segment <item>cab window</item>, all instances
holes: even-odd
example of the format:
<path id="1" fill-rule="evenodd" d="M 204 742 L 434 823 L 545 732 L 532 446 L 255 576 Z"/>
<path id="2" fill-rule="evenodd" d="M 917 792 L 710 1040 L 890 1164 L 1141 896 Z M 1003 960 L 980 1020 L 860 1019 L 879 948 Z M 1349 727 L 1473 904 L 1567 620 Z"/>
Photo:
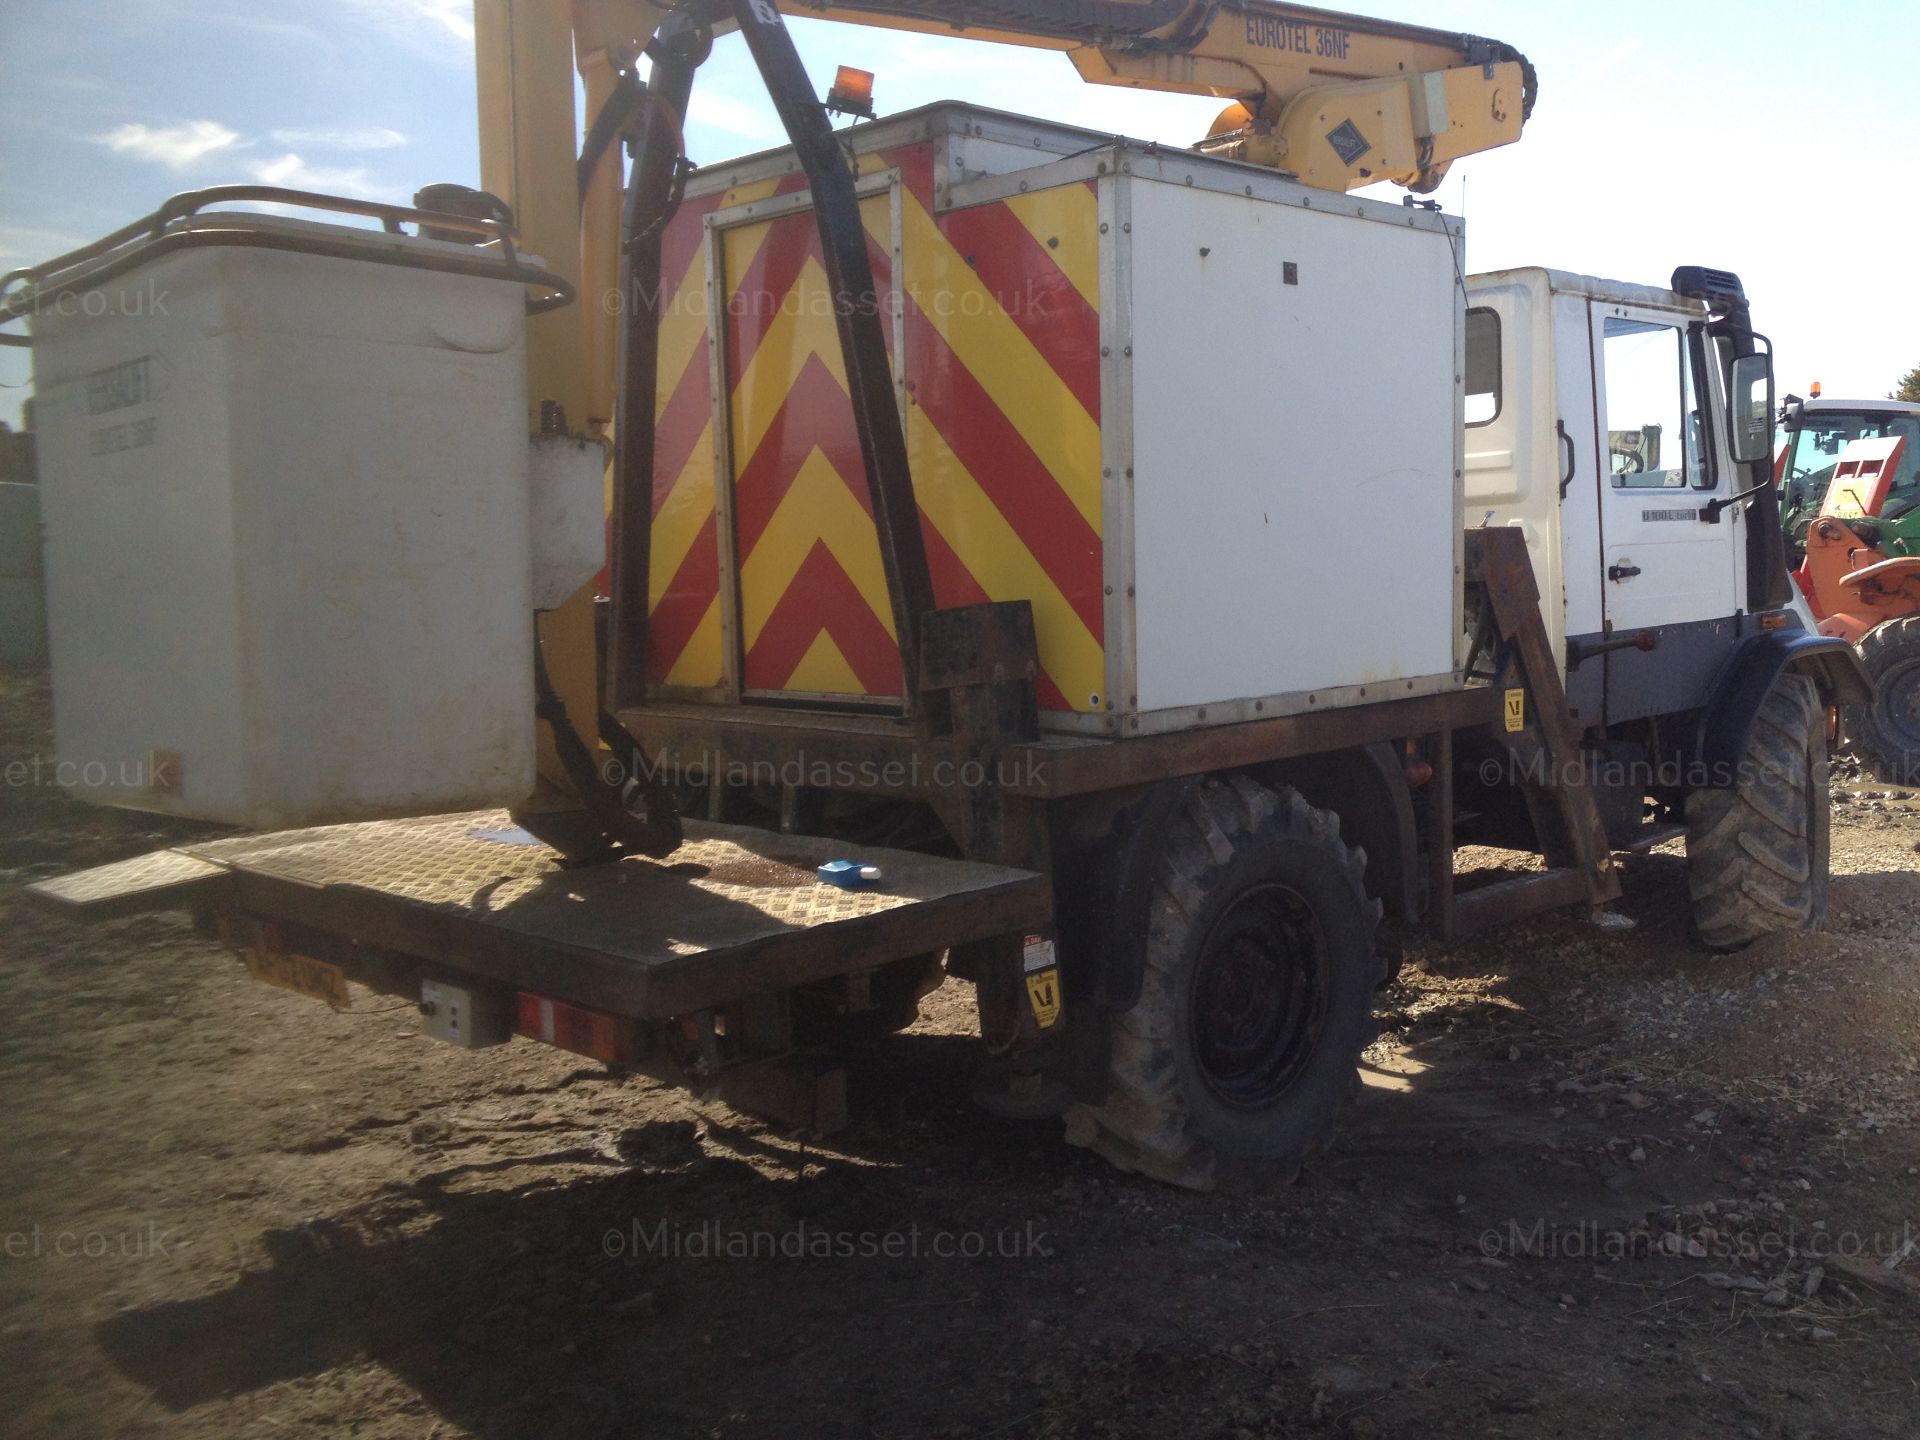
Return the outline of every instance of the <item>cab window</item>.
<path id="1" fill-rule="evenodd" d="M 1498 313 L 1487 306 L 1467 309 L 1465 316 L 1465 348 L 1464 423 L 1469 428 L 1486 425 L 1498 418 L 1502 410 L 1501 327 Z"/>
<path id="2" fill-rule="evenodd" d="M 1672 489 L 1711 489 L 1714 482 L 1709 464 L 1706 427 L 1688 357 L 1685 332 L 1674 325 L 1614 316 L 1605 318 L 1602 340 L 1609 472 L 1613 488 L 1623 490 Z"/>
<path id="3" fill-rule="evenodd" d="M 1805 414 L 1798 429 L 1789 434 L 1789 450 L 1783 470 L 1784 503 L 1789 512 L 1819 509 L 1845 446 L 1857 439 L 1873 439 L 1899 435 L 1907 441 L 1891 488 L 1894 494 L 1904 496 L 1920 493 L 1920 417 L 1859 412 L 1829 411 Z"/>

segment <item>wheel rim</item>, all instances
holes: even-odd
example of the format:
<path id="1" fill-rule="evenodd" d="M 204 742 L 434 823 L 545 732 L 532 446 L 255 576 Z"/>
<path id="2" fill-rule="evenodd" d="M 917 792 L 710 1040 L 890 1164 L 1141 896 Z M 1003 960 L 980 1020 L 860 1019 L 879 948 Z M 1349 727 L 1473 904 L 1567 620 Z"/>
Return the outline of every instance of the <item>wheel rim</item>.
<path id="1" fill-rule="evenodd" d="M 1308 904 L 1292 889 L 1272 883 L 1245 890 L 1211 927 L 1196 964 L 1189 1012 L 1193 1050 L 1206 1086 L 1220 1101 L 1239 1108 L 1258 1109 L 1270 1103 L 1291 1085 L 1319 1043 L 1327 1014 L 1327 946 Z"/>
<path id="2" fill-rule="evenodd" d="M 1909 750 L 1920 749 L 1920 659 L 1904 661 L 1881 675 L 1878 682 L 1879 711 L 1892 734 Z"/>

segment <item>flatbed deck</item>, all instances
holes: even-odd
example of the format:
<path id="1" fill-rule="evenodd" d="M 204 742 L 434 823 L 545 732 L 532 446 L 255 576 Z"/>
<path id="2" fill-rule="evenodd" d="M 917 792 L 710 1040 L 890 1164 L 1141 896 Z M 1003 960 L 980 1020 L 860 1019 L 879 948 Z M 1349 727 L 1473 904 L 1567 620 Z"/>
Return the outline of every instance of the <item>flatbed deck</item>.
<path id="1" fill-rule="evenodd" d="M 519 830 L 502 810 L 238 836 L 188 845 L 34 884 L 34 898 L 72 915 L 91 919 L 161 908 L 206 909 L 290 922 L 603 1011 L 644 1020 L 663 1020 L 954 945 L 1041 929 L 1051 922 L 1051 887 L 1042 875 L 982 863 L 710 823 L 686 822 L 684 844 L 662 860 L 637 857 L 573 868 Z M 818 881 L 816 866 L 841 857 L 879 866 L 879 884 L 848 890 Z"/>

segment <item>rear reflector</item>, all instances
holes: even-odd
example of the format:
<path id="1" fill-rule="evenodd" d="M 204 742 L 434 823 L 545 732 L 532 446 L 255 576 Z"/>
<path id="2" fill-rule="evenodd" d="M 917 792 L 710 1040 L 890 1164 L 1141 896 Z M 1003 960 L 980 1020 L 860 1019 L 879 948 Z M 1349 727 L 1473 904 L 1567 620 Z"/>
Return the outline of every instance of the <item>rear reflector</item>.
<path id="1" fill-rule="evenodd" d="M 622 1062 L 634 1060 L 638 1053 L 636 1025 L 632 1020 L 591 1010 L 527 992 L 518 993 L 516 1033 L 568 1051 L 608 1062 Z"/>

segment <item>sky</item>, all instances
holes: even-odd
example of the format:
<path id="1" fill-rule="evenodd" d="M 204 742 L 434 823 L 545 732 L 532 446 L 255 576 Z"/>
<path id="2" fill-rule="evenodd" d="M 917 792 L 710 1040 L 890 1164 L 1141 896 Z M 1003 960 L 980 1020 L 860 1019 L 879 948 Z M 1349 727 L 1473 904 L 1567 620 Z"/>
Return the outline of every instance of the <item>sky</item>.
<path id="1" fill-rule="evenodd" d="M 1920 4 L 1898 0 L 1828 6 L 1625 0 L 1603 6 L 1480 0 L 1381 0 L 1368 14 L 1497 37 L 1527 53 L 1541 74 L 1540 102 L 1519 144 L 1458 161 L 1436 198 L 1466 221 L 1469 270 L 1536 264 L 1658 285 L 1682 262 L 1733 269 L 1743 277 L 1758 327 L 1773 339 L 1783 393 L 1820 379 L 1828 396 L 1883 395 L 1920 361 L 1920 291 L 1910 265 L 1920 227 Z M 247 180 L 402 201 L 430 181 L 478 182 L 470 0 L 5 0 L 0 6 L 0 271 L 38 262 L 108 232 L 181 190 Z M 1059 54 L 798 20 L 791 28 L 821 91 L 841 62 L 874 71 L 881 114 L 955 98 L 1139 138 L 1186 145 L 1202 135 L 1222 102 L 1086 85 Z M 781 143 L 779 127 L 737 36 L 722 39 L 698 78 L 686 137 L 691 157 L 704 164 Z M 0 348 L 0 418 L 13 419 L 31 381 L 26 351 Z"/>

